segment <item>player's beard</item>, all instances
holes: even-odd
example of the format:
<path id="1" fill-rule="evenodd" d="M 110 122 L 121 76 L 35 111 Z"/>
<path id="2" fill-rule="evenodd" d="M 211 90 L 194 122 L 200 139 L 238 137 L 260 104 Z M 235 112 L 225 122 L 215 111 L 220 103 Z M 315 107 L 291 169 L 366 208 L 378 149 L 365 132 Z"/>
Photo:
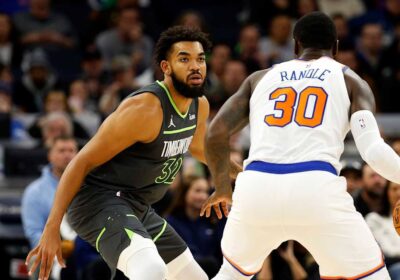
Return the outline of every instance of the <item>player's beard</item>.
<path id="1" fill-rule="evenodd" d="M 189 98 L 194 98 L 203 96 L 205 93 L 205 85 L 204 81 L 201 85 L 195 86 L 191 86 L 186 83 L 179 80 L 173 72 L 171 76 L 174 88 L 183 96 Z"/>

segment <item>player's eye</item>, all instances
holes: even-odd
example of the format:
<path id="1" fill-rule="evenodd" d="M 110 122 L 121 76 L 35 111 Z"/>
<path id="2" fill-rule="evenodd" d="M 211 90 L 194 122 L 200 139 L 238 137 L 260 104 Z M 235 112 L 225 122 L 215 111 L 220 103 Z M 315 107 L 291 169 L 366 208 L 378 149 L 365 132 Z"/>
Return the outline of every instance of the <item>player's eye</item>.
<path id="1" fill-rule="evenodd" d="M 188 58 L 184 57 L 182 58 L 180 58 L 179 61 L 182 62 L 187 62 L 190 60 Z"/>

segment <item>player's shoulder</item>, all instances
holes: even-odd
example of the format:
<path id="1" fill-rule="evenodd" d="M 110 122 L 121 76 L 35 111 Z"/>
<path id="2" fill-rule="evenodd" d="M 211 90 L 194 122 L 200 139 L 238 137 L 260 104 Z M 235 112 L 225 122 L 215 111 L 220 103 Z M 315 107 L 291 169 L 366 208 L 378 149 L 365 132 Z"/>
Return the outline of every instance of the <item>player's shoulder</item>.
<path id="1" fill-rule="evenodd" d="M 345 79 L 351 81 L 357 82 L 361 82 L 364 81 L 357 73 L 350 68 L 346 66 L 344 66 L 343 73 Z"/>
<path id="2" fill-rule="evenodd" d="M 146 115 L 153 114 L 158 112 L 162 113 L 162 108 L 160 99 L 152 92 L 145 92 L 129 97 L 122 101 L 118 108 L 117 107 L 117 112 L 129 112 L 137 114 L 142 114 Z"/>
<path id="3" fill-rule="evenodd" d="M 199 119 L 206 120 L 208 117 L 210 109 L 210 107 L 208 99 L 207 100 L 206 96 L 203 96 L 198 98 L 198 104 Z"/>
<path id="4" fill-rule="evenodd" d="M 209 107 L 209 102 L 207 98 L 205 97 L 207 96 L 202 95 L 204 96 L 198 97 L 198 102 L 200 107 Z"/>
<path id="5" fill-rule="evenodd" d="M 264 69 L 253 72 L 247 79 L 247 81 L 252 89 L 254 89 L 260 81 L 267 73 L 271 71 L 272 68 L 266 68 L 268 69 Z"/>
<path id="6" fill-rule="evenodd" d="M 357 91 L 360 89 L 364 89 L 364 90 L 369 88 L 368 83 L 356 73 L 356 72 L 349 68 L 345 68 L 347 69 L 343 70 L 343 75 L 347 89 L 348 89 L 350 95 L 353 92 Z"/>
<path id="7" fill-rule="evenodd" d="M 144 142 L 148 143 L 154 140 L 159 133 L 163 120 L 163 110 L 159 98 L 150 92 L 143 92 L 143 93 L 129 97 L 122 101 L 114 113 L 113 112 L 109 119 L 114 122 L 111 124 L 118 124 L 120 129 L 126 132 L 127 137 L 136 137 L 134 141 Z"/>

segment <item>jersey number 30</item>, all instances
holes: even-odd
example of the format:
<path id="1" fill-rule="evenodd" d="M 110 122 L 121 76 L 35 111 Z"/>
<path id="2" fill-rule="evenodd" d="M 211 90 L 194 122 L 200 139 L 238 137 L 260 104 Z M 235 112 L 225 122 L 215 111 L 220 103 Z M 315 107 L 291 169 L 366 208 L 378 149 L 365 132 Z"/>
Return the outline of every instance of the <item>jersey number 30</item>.
<path id="1" fill-rule="evenodd" d="M 311 127 L 312 128 L 318 126 L 322 123 L 327 100 L 328 96 L 324 89 L 319 87 L 307 87 L 298 94 L 292 87 L 286 87 L 282 88 L 279 88 L 272 92 L 270 96 L 270 100 L 275 100 L 274 112 L 265 116 L 265 123 L 270 126 L 284 127 L 294 120 L 299 126 Z M 282 112 L 278 118 L 276 110 Z M 284 100 L 276 100 L 282 96 L 284 96 Z M 298 101 L 296 109 L 294 108 L 298 98 Z"/>

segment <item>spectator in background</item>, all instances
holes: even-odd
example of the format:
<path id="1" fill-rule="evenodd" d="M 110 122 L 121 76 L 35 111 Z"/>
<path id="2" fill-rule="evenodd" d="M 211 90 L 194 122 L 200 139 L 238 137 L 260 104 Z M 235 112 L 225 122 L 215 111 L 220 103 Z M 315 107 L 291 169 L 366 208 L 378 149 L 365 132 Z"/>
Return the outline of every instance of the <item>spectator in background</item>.
<path id="1" fill-rule="evenodd" d="M 81 76 L 82 80 L 86 83 L 89 94 L 90 99 L 97 103 L 105 86 L 106 83 L 109 82 L 109 73 L 104 70 L 104 63 L 100 53 L 95 47 L 88 47 L 85 51 L 81 62 L 81 66 L 82 72 Z"/>
<path id="2" fill-rule="evenodd" d="M 131 56 L 132 62 L 134 63 L 135 71 L 138 75 L 151 66 L 153 45 L 151 38 L 144 34 L 139 12 L 136 8 L 125 8 L 119 11 L 116 27 L 100 33 L 96 39 L 96 45 L 103 57 L 106 68 L 110 69 L 112 66 L 112 62 L 115 57 L 120 55 Z"/>
<path id="3" fill-rule="evenodd" d="M 381 211 L 382 203 L 381 203 L 384 196 L 384 192 L 387 180 L 381 176 L 371 168 L 368 164 L 364 164 L 362 168 L 362 188 L 360 192 L 355 195 L 354 200 L 354 204 L 357 211 L 361 213 L 364 217 L 371 212 L 377 212 Z"/>
<path id="4" fill-rule="evenodd" d="M 347 192 L 353 196 L 354 197 L 360 190 L 361 192 L 363 182 L 362 179 L 361 169 L 361 165 L 359 162 L 355 161 L 346 161 L 342 163 L 343 167 L 340 172 L 340 176 L 342 176 L 346 178 L 347 186 Z"/>
<path id="5" fill-rule="evenodd" d="M 259 29 L 256 25 L 252 24 L 247 24 L 240 29 L 238 42 L 235 48 L 235 53 L 236 57 L 244 62 L 249 72 L 250 73 L 263 68 L 267 68 L 266 59 L 263 55 L 260 49 L 260 37 L 261 35 Z"/>
<path id="6" fill-rule="evenodd" d="M 57 71 L 62 79 L 67 82 L 73 78 L 79 70 L 79 55 L 77 51 L 78 40 L 71 24 L 67 18 L 61 14 L 57 14 L 51 10 L 51 0 L 31 0 L 29 3 L 29 11 L 19 13 L 14 16 L 13 21 L 19 46 L 23 54 L 37 48 L 42 48 L 49 58 L 50 63 Z"/>
<path id="7" fill-rule="evenodd" d="M 381 79 L 382 59 L 383 51 L 384 47 L 383 42 L 383 29 L 380 23 L 366 23 L 362 28 L 361 34 L 359 42 L 358 51 L 358 59 L 360 62 L 360 67 L 366 75 L 364 77 L 371 87 L 374 93 L 378 108 L 380 110 L 380 97 L 378 93 L 378 90 Z"/>
<path id="8" fill-rule="evenodd" d="M 397 202 L 400 198 L 400 185 L 390 182 L 389 182 L 385 188 L 382 202 L 382 206 L 379 212 L 372 212 L 366 215 L 365 219 L 375 238 L 381 248 L 385 258 L 385 262 L 392 280 L 400 280 L 400 239 L 394 227 L 393 228 L 392 213 Z"/>
<path id="9" fill-rule="evenodd" d="M 5 139 L 9 139 L 15 141 L 26 140 L 30 139 L 30 137 L 26 130 L 24 125 L 21 121 L 14 117 L 13 111 L 12 98 L 12 90 L 9 84 L 4 82 L 0 81 L 0 138 Z"/>
<path id="10" fill-rule="evenodd" d="M 13 97 L 13 102 L 16 106 L 18 110 L 27 113 L 35 113 L 42 112 L 44 109 L 43 100 L 49 91 L 57 87 L 61 87 L 57 77 L 53 71 L 45 54 L 42 49 L 37 49 L 29 53 L 26 54 L 23 60 L 22 66 L 23 74 L 22 78 L 16 82 Z"/>
<path id="11" fill-rule="evenodd" d="M 14 20 L 14 25 L 19 36 L 20 42 L 23 46 L 29 49 L 40 47 L 46 50 L 50 50 L 66 48 L 71 48 L 75 46 L 77 42 L 71 25 L 67 18 L 60 14 L 57 14 L 51 11 L 50 0 L 31 0 L 29 12 L 22 12 L 15 15 Z"/>
<path id="12" fill-rule="evenodd" d="M 296 7 L 299 1 L 297 0 L 275 0 L 269 1 L 249 0 L 248 3 L 250 11 L 250 15 L 249 20 L 254 23 L 258 24 L 260 26 L 268 26 L 272 17 L 278 14 L 285 14 L 291 16 L 296 16 Z"/>
<path id="13" fill-rule="evenodd" d="M 104 64 L 102 59 L 101 54 L 97 48 L 93 46 L 94 47 L 89 47 L 84 51 L 82 59 L 81 67 L 83 72 L 82 73 L 82 78 L 95 78 L 100 79 L 104 73 Z"/>
<path id="14" fill-rule="evenodd" d="M 381 85 L 379 89 L 379 93 L 381 98 L 381 112 L 393 113 L 400 112 L 400 93 L 399 95 L 400 89 L 400 19 L 396 26 L 394 39 L 392 43 L 387 50 L 383 53 L 383 69 L 381 72 Z"/>
<path id="15" fill-rule="evenodd" d="M 317 2 L 317 0 L 298 0 L 297 3 L 297 16 L 300 17 L 301 17 L 311 12 L 319 10 Z"/>
<path id="16" fill-rule="evenodd" d="M 89 99 L 89 92 L 86 83 L 82 80 L 76 80 L 71 83 L 68 98 L 68 106 L 74 119 L 88 132 L 90 136 L 93 136 L 97 130 L 100 124 L 101 120 L 100 116 L 97 112 L 97 104 L 93 100 Z"/>
<path id="17" fill-rule="evenodd" d="M 376 73 L 376 69 L 378 69 L 383 49 L 383 31 L 382 26 L 378 23 L 368 23 L 363 26 L 361 33 L 359 49 L 359 56 L 363 63 L 363 67 L 367 67 L 372 75 L 374 76 L 374 73 Z"/>
<path id="18" fill-rule="evenodd" d="M 292 239 L 288 241 L 283 243 L 275 250 L 270 254 L 265 261 L 261 270 L 256 277 L 257 280 L 274 279 L 286 279 L 301 280 L 308 279 L 308 274 L 306 270 L 300 262 L 295 254 L 295 243 Z"/>
<path id="19" fill-rule="evenodd" d="M 206 179 L 198 176 L 189 176 L 178 188 L 175 200 L 170 209 L 166 218 L 168 222 L 177 232 L 187 244 L 191 251 L 195 259 L 208 275 L 210 277 L 214 276 L 218 271 L 220 264 L 219 244 L 221 237 L 219 234 L 217 224 L 199 216 L 202 204 L 205 202 L 209 195 L 210 187 Z"/>
<path id="20" fill-rule="evenodd" d="M 208 32 L 207 31 L 206 25 L 204 19 L 201 14 L 193 10 L 186 10 L 188 11 L 184 11 L 179 15 L 178 16 L 176 22 L 175 20 L 175 25 L 180 25 L 196 29 L 198 29 L 204 32 Z"/>
<path id="21" fill-rule="evenodd" d="M 94 100 L 90 98 L 88 87 L 84 80 L 80 79 L 76 79 L 70 84 L 68 98 L 68 105 L 71 111 L 79 114 L 86 111 L 92 112 L 94 113 L 98 111 L 97 104 Z"/>
<path id="22" fill-rule="evenodd" d="M 230 60 L 226 62 L 220 85 L 208 94 L 206 93 L 207 98 L 209 99 L 210 107 L 210 119 L 214 116 L 218 110 L 227 99 L 238 90 L 241 84 L 247 76 L 246 65 L 242 61 L 238 60 Z"/>
<path id="23" fill-rule="evenodd" d="M 28 130 L 31 136 L 34 138 L 40 139 L 43 138 L 42 131 L 42 123 L 44 118 L 48 115 L 52 113 L 60 113 L 64 114 L 69 118 L 72 123 L 73 127 L 72 131 L 74 136 L 79 139 L 88 139 L 89 135 L 79 122 L 73 120 L 70 114 L 65 93 L 60 90 L 51 90 L 46 96 L 44 100 L 44 114 L 40 115 L 30 128 Z"/>
<path id="24" fill-rule="evenodd" d="M 42 118 L 41 118 L 39 123 L 40 131 L 42 138 L 40 143 L 40 147 L 44 147 L 47 148 L 51 147 L 52 143 L 56 138 L 64 135 L 72 137 L 73 133 L 73 126 L 71 120 L 67 114 L 59 112 L 54 112 L 48 114 Z"/>
<path id="25" fill-rule="evenodd" d="M 400 1 L 396 0 L 384 0 L 384 16 L 387 22 L 393 30 L 394 29 L 395 29 L 399 22 L 400 14 Z"/>
<path id="26" fill-rule="evenodd" d="M 350 1 L 346 0 L 317 0 L 320 11 L 330 16 L 337 13 L 343 14 L 346 18 L 350 18 L 363 14 L 366 10 L 364 5 L 363 0 L 354 0 Z"/>
<path id="27" fill-rule="evenodd" d="M 11 70 L 8 66 L 1 63 L 0 64 L 0 81 L 7 83 L 10 85 L 11 85 L 14 80 L 13 73 L 12 75 Z"/>
<path id="28" fill-rule="evenodd" d="M 260 50 L 270 66 L 279 63 L 293 59 L 294 57 L 293 48 L 294 50 L 294 42 L 291 37 L 292 27 L 292 22 L 291 18 L 287 15 L 278 15 L 273 17 L 270 25 L 269 32 L 268 36 L 260 40 Z"/>
<path id="29" fill-rule="evenodd" d="M 39 241 L 52 206 L 58 182 L 61 176 L 68 164 L 78 152 L 77 142 L 72 137 L 63 137 L 55 138 L 49 147 L 48 156 L 49 164 L 43 170 L 41 177 L 30 184 L 25 190 L 23 194 L 21 208 L 22 221 L 25 234 L 32 248 L 36 247 Z M 61 233 L 63 240 L 62 245 L 63 257 L 66 258 L 72 254 L 73 246 L 73 241 L 76 235 L 70 228 L 65 218 L 61 227 Z M 31 277 L 32 280 L 37 280 L 38 274 Z"/>
<path id="30" fill-rule="evenodd" d="M 83 28 L 82 34 L 84 34 L 82 39 L 83 43 L 82 45 L 86 46 L 90 45 L 94 42 L 97 35 L 111 26 L 113 22 L 118 16 L 118 12 L 123 9 L 130 8 L 138 9 L 145 26 L 146 34 L 150 34 L 152 38 L 156 39 L 162 29 L 159 25 L 159 18 L 155 18 L 153 4 L 154 6 L 154 1 L 123 0 L 113 1 L 99 1 L 87 0 L 86 2 L 91 8 Z"/>
<path id="31" fill-rule="evenodd" d="M 1 63 L 0 64 L 0 81 L 4 82 L 10 85 L 13 83 L 14 78 L 9 66 L 5 65 Z"/>
<path id="32" fill-rule="evenodd" d="M 12 108 L 11 97 L 11 87 L 7 83 L 0 81 L 0 113 L 10 113 Z"/>
<path id="33" fill-rule="evenodd" d="M 354 39 L 351 35 L 347 19 L 346 18 L 343 14 L 337 13 L 339 14 L 336 14 L 332 15 L 332 19 L 335 25 L 339 42 L 339 49 L 342 50 L 342 46 L 349 46 L 353 47 L 354 45 Z"/>
<path id="34" fill-rule="evenodd" d="M 222 80 L 225 67 L 227 63 L 231 57 L 231 50 L 228 44 L 220 43 L 213 46 L 209 60 L 208 66 L 208 72 L 207 77 L 208 81 L 209 91 L 212 91 L 220 85 Z"/>
<path id="35" fill-rule="evenodd" d="M 135 73 L 130 62 L 127 58 L 123 56 L 119 56 L 114 58 L 112 65 L 112 82 L 105 90 L 99 101 L 99 109 L 101 113 L 105 116 L 107 116 L 113 112 L 117 107 L 122 99 L 123 99 L 140 87 L 136 85 L 135 77 Z"/>
<path id="36" fill-rule="evenodd" d="M 150 68 L 148 68 L 142 73 L 135 78 L 135 84 L 139 87 L 145 86 L 146 85 L 152 83 L 157 80 L 162 80 L 163 78 L 163 74 L 160 67 L 154 63 L 153 63 Z"/>
<path id="37" fill-rule="evenodd" d="M 12 26 L 10 17 L 6 14 L 2 13 L 0 13 L 0 62 L 2 65 L 11 66 L 11 64 L 15 55 L 14 50 L 15 44 L 12 40 L 11 36 L 11 32 Z"/>

